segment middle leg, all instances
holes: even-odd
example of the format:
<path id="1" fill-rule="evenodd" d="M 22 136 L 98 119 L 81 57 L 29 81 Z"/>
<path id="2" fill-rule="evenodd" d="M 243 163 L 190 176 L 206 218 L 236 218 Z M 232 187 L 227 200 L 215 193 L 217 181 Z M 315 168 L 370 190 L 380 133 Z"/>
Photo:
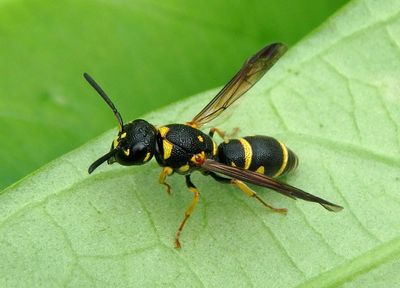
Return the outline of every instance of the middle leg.
<path id="1" fill-rule="evenodd" d="M 190 205 L 185 212 L 184 217 L 176 233 L 175 241 L 175 245 L 176 249 L 181 247 L 179 239 L 183 229 L 188 219 L 191 215 L 199 199 L 200 193 L 199 191 L 191 181 L 190 178 L 190 174 L 186 176 L 186 184 L 189 190 L 194 193 L 194 197 Z"/>

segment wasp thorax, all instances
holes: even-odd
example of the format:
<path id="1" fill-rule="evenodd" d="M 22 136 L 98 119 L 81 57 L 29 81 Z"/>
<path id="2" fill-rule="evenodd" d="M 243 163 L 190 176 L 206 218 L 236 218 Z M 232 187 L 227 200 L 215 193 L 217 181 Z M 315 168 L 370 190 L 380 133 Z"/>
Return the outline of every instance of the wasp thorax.
<path id="1" fill-rule="evenodd" d="M 117 149 L 114 156 L 108 159 L 108 165 L 117 162 L 122 165 L 140 165 L 146 163 L 153 157 L 155 150 L 157 132 L 154 126 L 150 124 L 147 121 L 139 119 L 124 125 L 122 131 L 118 135 L 116 139 L 112 142 L 111 150 Z"/>

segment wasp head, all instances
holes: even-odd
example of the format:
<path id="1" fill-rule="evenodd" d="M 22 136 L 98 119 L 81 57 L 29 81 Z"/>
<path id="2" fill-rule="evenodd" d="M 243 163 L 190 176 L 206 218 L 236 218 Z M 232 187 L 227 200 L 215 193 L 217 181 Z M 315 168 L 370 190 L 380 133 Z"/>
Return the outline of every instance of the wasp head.
<path id="1" fill-rule="evenodd" d="M 84 77 L 89 83 L 98 93 L 112 110 L 118 122 L 119 132 L 117 136 L 112 143 L 110 151 L 98 159 L 90 165 L 88 172 L 91 173 L 99 166 L 106 161 L 110 164 L 117 162 L 122 165 L 139 165 L 148 162 L 153 156 L 155 151 L 157 131 L 155 127 L 144 120 L 139 119 L 124 125 L 122 118 L 120 114 L 110 99 L 101 88 L 88 74 L 84 73 Z"/>
<path id="2" fill-rule="evenodd" d="M 155 150 L 157 132 L 154 126 L 144 120 L 138 119 L 123 126 L 123 129 L 118 134 L 112 143 L 110 152 L 115 151 L 114 155 L 107 160 L 107 164 L 111 164 L 117 162 L 122 165 L 140 165 L 146 163 L 153 157 Z"/>

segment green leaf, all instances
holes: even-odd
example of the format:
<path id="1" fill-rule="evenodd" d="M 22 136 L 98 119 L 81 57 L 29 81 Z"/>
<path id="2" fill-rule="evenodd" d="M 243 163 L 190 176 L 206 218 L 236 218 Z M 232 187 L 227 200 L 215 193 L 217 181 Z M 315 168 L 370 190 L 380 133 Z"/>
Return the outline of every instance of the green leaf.
<path id="1" fill-rule="evenodd" d="M 326 212 L 319 205 L 289 199 L 265 189 L 256 189 L 262 197 L 277 207 L 289 207 L 289 214 L 285 217 L 271 213 L 233 187 L 225 186 L 197 173 L 192 179 L 202 193 L 200 201 L 181 238 L 183 247 L 180 251 L 173 248 L 174 233 L 192 196 L 186 190 L 183 177 L 175 176 L 168 179 L 173 188 L 173 196 L 168 196 L 157 182 L 159 169 L 155 163 L 140 167 L 102 166 L 90 177 L 86 171 L 91 162 L 107 151 L 115 133 L 111 131 L 49 164 L 3 192 L 0 200 L 0 286 L 72 287 L 91 286 L 113 287 L 142 286 L 186 286 L 331 287 L 392 287 L 400 283 L 400 198 L 399 194 L 400 174 L 400 100 L 399 94 L 400 64 L 400 1 L 359 0 L 353 2 L 332 18 L 312 35 L 290 50 L 267 75 L 246 96 L 220 127 L 227 131 L 240 125 L 242 134 L 269 134 L 284 142 L 300 156 L 299 171 L 286 179 L 289 183 L 346 207 L 338 214 Z M 187 121 L 208 102 L 217 90 L 213 90 L 146 116 L 151 123 L 160 124 Z"/>
<path id="2" fill-rule="evenodd" d="M 67 1 L 26 0 L 22 1 L 0 1 L 0 134 L 2 138 L 0 145 L 0 190 L 51 160 L 82 144 L 115 124 L 112 116 L 83 79 L 82 72 L 89 72 L 113 97 L 122 114 L 137 117 L 156 108 L 161 107 L 187 96 L 219 85 L 228 79 L 244 58 L 266 43 L 278 40 L 292 44 L 321 22 L 346 1 L 315 0 L 297 1 L 273 1 L 226 3 L 219 1 L 155 1 L 140 0 L 130 1 L 73 0 Z M 284 18 L 279 12 L 286 10 Z"/>

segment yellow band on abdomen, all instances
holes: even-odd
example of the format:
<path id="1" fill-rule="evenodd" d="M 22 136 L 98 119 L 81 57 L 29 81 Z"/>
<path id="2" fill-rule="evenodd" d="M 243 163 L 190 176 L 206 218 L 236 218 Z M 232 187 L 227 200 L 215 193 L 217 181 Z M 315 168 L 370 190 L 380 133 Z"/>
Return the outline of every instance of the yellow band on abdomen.
<path id="1" fill-rule="evenodd" d="M 281 175 L 285 169 L 287 165 L 288 159 L 288 151 L 285 145 L 279 141 L 278 141 L 281 147 L 283 154 L 283 159 L 282 164 L 280 168 L 273 177 L 277 177 Z"/>
<path id="2" fill-rule="evenodd" d="M 253 155 L 251 146 L 248 141 L 243 138 L 240 138 L 239 140 L 241 144 L 242 145 L 244 150 L 244 154 L 245 162 L 244 169 L 249 169 L 249 168 L 251 164 L 252 159 L 252 155 Z"/>

